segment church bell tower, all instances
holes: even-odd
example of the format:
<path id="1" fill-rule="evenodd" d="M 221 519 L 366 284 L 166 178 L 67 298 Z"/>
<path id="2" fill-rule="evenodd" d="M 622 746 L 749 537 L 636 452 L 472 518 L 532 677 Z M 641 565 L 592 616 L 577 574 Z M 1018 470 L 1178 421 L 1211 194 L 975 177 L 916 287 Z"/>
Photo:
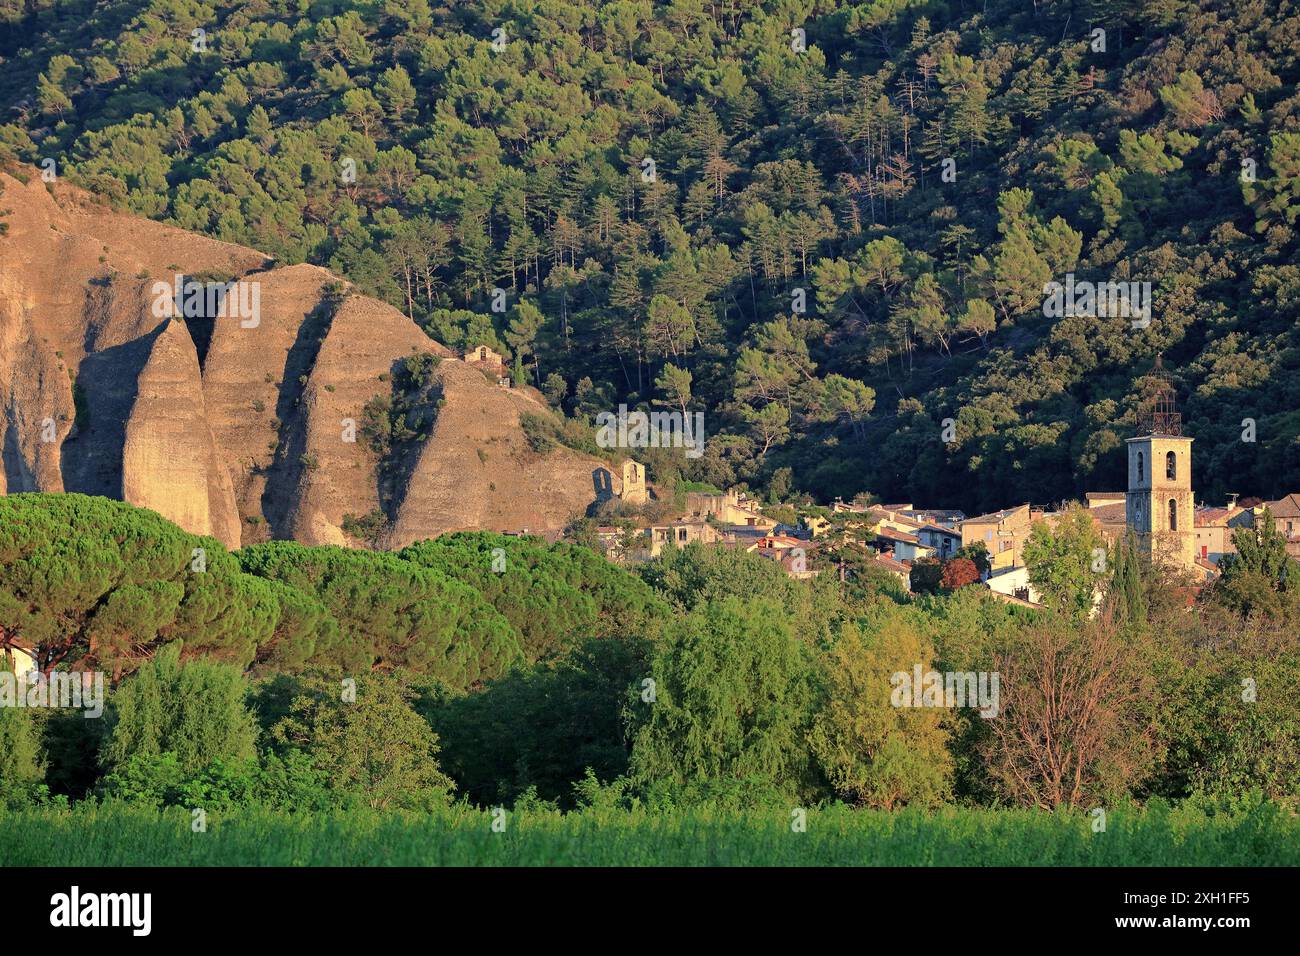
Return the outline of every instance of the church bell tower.
<path id="1" fill-rule="evenodd" d="M 1177 412 L 1175 391 L 1158 355 L 1145 397 L 1139 410 L 1137 435 L 1128 439 L 1128 485 L 1126 497 L 1126 525 L 1135 535 L 1140 550 L 1155 563 L 1190 570 L 1195 570 L 1195 518 L 1191 474 L 1191 438 L 1182 435 L 1181 414 Z"/>

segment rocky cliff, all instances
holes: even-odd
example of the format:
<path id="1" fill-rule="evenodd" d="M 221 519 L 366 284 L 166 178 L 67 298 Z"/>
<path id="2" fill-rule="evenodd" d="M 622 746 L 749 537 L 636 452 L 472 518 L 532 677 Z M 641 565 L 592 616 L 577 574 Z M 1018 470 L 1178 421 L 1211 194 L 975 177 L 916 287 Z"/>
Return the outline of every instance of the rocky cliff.
<path id="1" fill-rule="evenodd" d="M 33 170 L 21 178 L 0 174 L 0 492 L 75 491 L 114 497 L 155 510 L 190 531 L 212 535 L 230 547 L 275 536 L 310 543 L 358 544 L 344 529 L 345 515 L 372 516 L 373 540 L 394 547 L 449 530 L 473 528 L 543 531 L 558 529 L 620 483 L 601 461 L 561 448 L 544 455 L 531 451 L 520 423 L 521 414 L 552 414 L 534 389 L 507 389 L 433 340 L 397 309 L 355 293 L 329 271 L 308 265 L 278 267 L 259 252 L 113 211 L 71 186 L 44 183 Z M 424 354 L 437 356 L 424 390 L 439 399 L 403 453 L 382 461 L 366 434 L 367 404 L 394 397 L 405 359 Z M 193 309 L 185 308 L 185 293 L 197 283 L 220 290 Z M 177 274 L 185 277 L 180 299 L 159 289 L 175 287 Z"/>

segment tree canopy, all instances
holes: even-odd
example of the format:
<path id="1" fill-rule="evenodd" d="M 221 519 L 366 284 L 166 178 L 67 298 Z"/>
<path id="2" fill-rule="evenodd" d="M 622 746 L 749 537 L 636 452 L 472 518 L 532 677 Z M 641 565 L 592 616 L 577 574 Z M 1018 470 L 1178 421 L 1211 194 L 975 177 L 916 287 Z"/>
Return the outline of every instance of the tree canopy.
<path id="1" fill-rule="evenodd" d="M 62 175 L 135 212 L 296 262 L 323 264 L 400 309 L 450 347 L 488 343 L 580 423 L 621 403 L 704 411 L 709 442 L 703 457 L 653 456 L 651 477 L 761 486 L 784 480 L 823 499 L 870 490 L 887 499 L 935 500 L 977 514 L 1017 501 L 1058 501 L 1121 482 L 1141 377 L 1161 350 L 1174 372 L 1197 449 L 1196 486 L 1212 501 L 1235 489 L 1275 499 L 1300 469 L 1296 242 L 1300 149 L 1287 8 L 1273 0 L 1243 8 L 1202 0 L 1148 0 L 1075 6 L 1003 0 L 966 4 L 655 0 L 635 3 L 331 3 L 308 10 L 294 0 L 269 0 L 253 8 L 148 0 L 128 10 L 72 0 L 0 5 L 13 30 L 0 43 L 0 153 L 33 164 L 52 159 Z M 1047 284 L 1079 281 L 1149 283 L 1152 319 L 1043 307 Z M 1256 441 L 1241 441 L 1245 418 L 1255 422 Z"/>

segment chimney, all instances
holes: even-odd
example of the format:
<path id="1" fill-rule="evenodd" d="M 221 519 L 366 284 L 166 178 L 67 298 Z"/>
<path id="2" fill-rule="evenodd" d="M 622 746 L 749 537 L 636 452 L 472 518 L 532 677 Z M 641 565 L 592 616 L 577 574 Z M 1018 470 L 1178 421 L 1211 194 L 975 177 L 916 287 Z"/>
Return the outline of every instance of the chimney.
<path id="1" fill-rule="evenodd" d="M 1236 503 L 1239 497 L 1239 493 L 1229 493 L 1229 499 L 1228 506 L 1229 510 L 1236 507 Z"/>

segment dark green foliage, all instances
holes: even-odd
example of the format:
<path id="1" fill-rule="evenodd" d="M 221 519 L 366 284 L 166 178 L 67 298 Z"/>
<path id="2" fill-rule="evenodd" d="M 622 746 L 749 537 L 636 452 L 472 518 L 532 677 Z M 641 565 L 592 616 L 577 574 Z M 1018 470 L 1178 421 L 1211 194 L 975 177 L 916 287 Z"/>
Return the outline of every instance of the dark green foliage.
<path id="1" fill-rule="evenodd" d="M 1215 589 L 1215 597 L 1218 602 L 1245 615 L 1257 613 L 1277 618 L 1286 616 L 1288 612 L 1300 613 L 1300 563 L 1287 553 L 1285 536 L 1278 532 L 1272 515 L 1266 511 L 1263 519 L 1256 527 L 1236 529 L 1232 538 L 1236 553 L 1225 555 L 1221 562 L 1222 576 Z"/>
<path id="2" fill-rule="evenodd" d="M 1156 721 L 1155 751 L 1163 757 L 1157 773 L 1148 785 L 1152 791 L 1176 799 L 1201 792 L 1232 804 L 1245 800 L 1255 791 L 1273 799 L 1292 800 L 1300 790 L 1300 714 L 1293 703 L 1300 692 L 1300 653 L 1294 641 L 1294 623 L 1268 622 L 1245 628 L 1237 622 L 1190 647 L 1180 644 L 1163 648 L 1155 663 L 1162 695 Z"/>
<path id="3" fill-rule="evenodd" d="M 479 806 L 510 804 L 531 788 L 539 798 L 572 807 L 575 786 L 589 770 L 601 781 L 613 781 L 627 772 L 629 746 L 625 738 L 626 694 L 649 675 L 648 644 L 640 639 L 590 639 L 564 657 L 509 674 L 471 695 L 443 697 L 422 705 L 442 742 L 442 764 L 462 793 Z"/>
<path id="4" fill-rule="evenodd" d="M 52 794 L 79 800 L 92 791 L 101 773 L 99 758 L 107 722 L 100 719 L 86 719 L 82 710 L 74 709 L 50 711 L 44 723 L 42 745 L 47 761 L 45 780 Z"/>
<path id="5" fill-rule="evenodd" d="M 1146 622 L 1147 608 L 1142 563 L 1135 536 L 1130 532 L 1125 535 L 1115 550 L 1110 594 L 1111 606 L 1117 610 L 1123 620 L 1139 626 Z"/>
<path id="6" fill-rule="evenodd" d="M 78 663 L 107 670 L 115 676 L 130 672 L 141 660 L 169 641 L 184 640 L 192 653 L 203 653 L 246 666 L 275 633 L 280 611 L 274 592 L 241 572 L 238 562 L 215 540 L 187 534 L 154 513 L 114 501 L 75 494 L 19 494 L 0 498 L 0 634 L 10 634 L 38 648 L 42 665 Z M 196 549 L 201 549 L 201 564 L 196 564 Z"/>
<path id="7" fill-rule="evenodd" d="M 405 668 L 462 688 L 500 675 L 524 659 L 518 638 L 508 621 L 471 588 L 440 573 L 390 555 L 335 547 L 305 547 L 287 542 L 275 542 L 243 548 L 237 555 L 243 570 L 317 597 L 338 624 L 336 643 L 315 649 L 314 663 L 347 673 Z"/>
<path id="8" fill-rule="evenodd" d="M 45 782 L 46 769 L 44 763 L 36 712 L 26 708 L 0 707 L 0 811 L 27 806 L 40 802 L 47 793 Z M 6 670 L 0 657 L 0 676 L 7 675 L 12 678 L 12 672 Z"/>
<path id="9" fill-rule="evenodd" d="M 832 638 L 845 610 L 835 575 L 824 574 L 808 582 L 790 578 L 776 562 L 740 550 L 709 547 L 690 542 L 685 548 L 666 548 L 657 559 L 643 565 L 639 570 L 643 579 L 681 608 L 691 610 L 728 597 L 771 599 L 780 607 L 793 632 L 812 646 L 824 645 Z"/>
<path id="10" fill-rule="evenodd" d="M 310 766 L 341 803 L 357 802 L 373 809 L 427 809 L 444 803 L 453 784 L 438 768 L 439 738 L 410 704 L 415 694 L 403 678 L 371 673 L 352 682 L 323 677 L 305 677 L 296 682 L 287 715 L 275 723 L 269 735 L 277 754 L 288 768 Z"/>
<path id="11" fill-rule="evenodd" d="M 555 424 L 548 419 L 540 415 L 530 414 L 523 414 L 519 420 L 530 448 L 538 454 L 547 454 L 555 448 L 558 442 L 555 436 L 557 431 Z"/>
<path id="12" fill-rule="evenodd" d="M 61 174 L 136 212 L 294 261 L 324 264 L 397 307 L 453 348 L 486 343 L 508 357 L 516 383 L 544 386 L 581 427 L 594 412 L 667 400 L 656 385 L 669 365 L 690 375 L 692 406 L 708 412 L 708 450 L 698 461 L 663 455 L 649 463 L 652 476 L 813 491 L 824 499 L 866 489 L 984 512 L 1012 501 L 1058 501 L 1119 480 L 1139 377 L 1162 348 L 1176 371 L 1198 452 L 1198 486 L 1210 501 L 1234 489 L 1276 498 L 1300 466 L 1296 237 L 1300 147 L 1289 7 L 1195 2 L 1071 5 L 995 0 L 980 4 L 852 3 L 634 4 L 336 4 L 305 15 L 293 4 L 176 9 L 163 0 L 85 7 L 75 18 L 32 16 L 0 44 L 0 154 L 29 162 L 56 157 Z M 1072 272 L 1085 281 L 1151 281 L 1156 320 L 1140 330 L 1121 317 L 1043 316 L 1043 284 Z M 206 54 L 190 50 L 188 29 L 201 23 L 213 42 Z M 1242 418 L 1258 419 L 1259 442 L 1240 442 Z M 807 30 L 807 51 L 790 49 L 793 21 Z M 1107 30 L 1106 50 L 1092 48 L 1091 27 Z M 506 310 L 490 312 L 496 287 L 508 292 Z M 505 52 L 490 48 L 495 27 L 509 38 Z M 947 417 L 958 424 L 953 442 L 940 440 Z M 806 292 L 805 311 L 794 312 L 793 289 Z"/>
<path id="13" fill-rule="evenodd" d="M 390 393 L 375 395 L 363 407 L 360 431 L 375 456 L 381 510 L 363 518 L 349 517 L 352 530 L 343 530 L 376 546 L 384 530 L 383 520 L 393 512 L 418 457 L 420 445 L 432 432 L 442 401 L 442 383 L 434 377 L 434 371 L 441 360 L 431 353 L 412 353 L 396 365 L 393 374 L 382 376 L 390 382 Z"/>
<path id="14" fill-rule="evenodd" d="M 793 633 L 779 605 L 767 597 L 750 600 L 728 597 L 697 608 L 670 625 L 649 666 L 654 689 L 636 689 L 631 775 L 644 784 L 677 787 L 714 784 L 754 786 L 794 797 L 809 792 L 811 768 L 806 738 L 818 702 L 816 677 L 810 650 Z"/>
<path id="15" fill-rule="evenodd" d="M 598 445 L 592 428 L 584 421 L 572 419 L 559 419 L 548 415 L 525 413 L 520 415 L 520 424 L 531 449 L 539 454 L 547 454 L 560 445 L 593 457 L 608 458 L 610 453 Z"/>
<path id="16" fill-rule="evenodd" d="M 680 808 L 700 805 L 777 810 L 837 797 L 887 806 L 942 797 L 984 805 L 999 800 L 992 726 L 966 711 L 901 721 L 886 704 L 892 657 L 930 661 L 940 670 L 1017 671 L 1041 659 L 1042 620 L 1056 615 L 996 603 L 974 586 L 923 597 L 840 582 L 836 573 L 797 582 L 764 558 L 725 549 L 670 549 L 635 576 L 582 548 L 484 533 L 462 533 L 422 542 L 397 555 L 272 543 L 225 556 L 240 584 L 212 602 L 253 594 L 271 609 L 268 628 L 247 660 L 213 640 L 161 639 L 142 647 L 111 694 L 107 720 L 88 721 L 79 713 L 0 709 L 0 799 L 13 806 L 92 793 L 146 804 L 235 808 L 440 807 L 450 789 L 477 805 Z M 1255 792 L 1285 804 L 1300 787 L 1296 618 L 1276 533 L 1265 522 L 1224 577 L 1252 606 L 1214 598 L 1195 608 L 1125 547 L 1117 551 L 1110 603 L 1097 623 L 1123 651 L 1123 673 L 1100 674 L 1098 692 L 1124 726 L 1124 747 L 1143 756 L 1103 775 L 1090 766 L 1083 792 L 1248 805 Z M 0 497 L 0 510 L 28 521 L 22 535 L 5 526 L 11 561 L 0 569 L 12 609 L 35 559 L 53 551 L 128 572 L 146 589 L 150 567 L 174 576 L 174 559 L 148 564 L 160 541 L 191 542 L 152 513 L 69 495 L 63 522 L 57 496 Z M 28 604 L 3 633 L 21 639 L 32 621 L 52 633 L 70 621 Z M 1079 572 L 1079 548 L 1043 548 L 1043 574 Z M 929 752 L 922 774 L 898 757 Z M 327 676 L 293 676 L 311 667 Z"/>
<path id="17" fill-rule="evenodd" d="M 935 558 L 923 557 L 914 561 L 909 576 L 909 584 L 911 591 L 917 594 L 926 594 L 933 595 L 939 592 L 943 571 L 942 562 Z"/>
<path id="18" fill-rule="evenodd" d="M 345 534 L 364 542 L 373 548 L 377 547 L 380 540 L 386 532 L 388 527 L 388 517 L 382 510 L 375 510 L 366 515 L 360 517 L 350 513 L 344 515 L 341 527 Z"/>
<path id="19" fill-rule="evenodd" d="M 529 662 L 576 645 L 588 637 L 643 635 L 658 630 L 669 608 L 642 581 L 586 548 L 561 542 L 548 546 L 537 539 L 512 537 L 485 532 L 460 532 L 413 544 L 397 554 L 401 558 L 472 587 L 513 626 Z"/>
<path id="20" fill-rule="evenodd" d="M 181 645 L 178 641 L 165 648 L 114 691 L 107 716 L 108 730 L 100 760 L 108 775 L 105 789 L 112 794 L 119 771 L 135 782 L 139 776 L 165 776 L 156 764 L 146 774 L 144 761 L 163 760 L 180 775 L 196 772 L 218 759 L 237 760 L 252 758 L 257 734 L 256 723 L 247 703 L 248 687 L 239 669 L 203 658 L 181 663 Z"/>

